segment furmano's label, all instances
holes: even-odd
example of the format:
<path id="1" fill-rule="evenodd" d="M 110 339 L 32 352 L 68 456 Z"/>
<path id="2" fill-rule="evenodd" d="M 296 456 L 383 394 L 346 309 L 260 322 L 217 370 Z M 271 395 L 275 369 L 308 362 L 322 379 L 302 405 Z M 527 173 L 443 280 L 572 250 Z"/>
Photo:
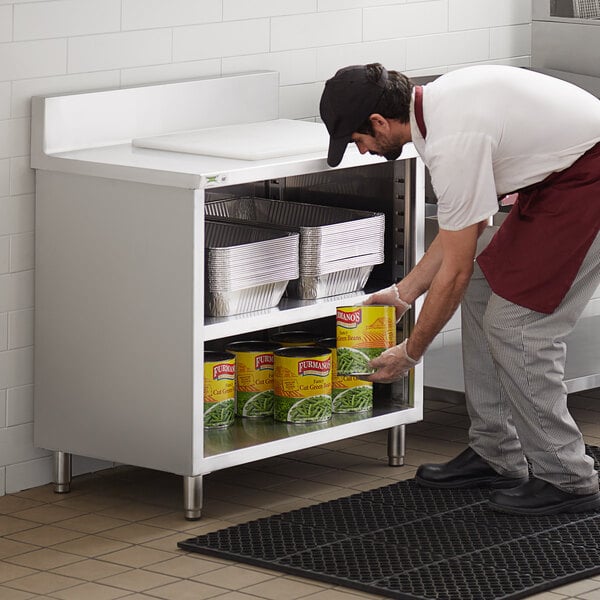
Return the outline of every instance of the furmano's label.
<path id="1" fill-rule="evenodd" d="M 214 365 L 213 370 L 212 379 L 216 381 L 224 380 L 226 379 L 231 380 L 235 380 L 235 368 L 234 364 L 226 363 L 222 363 Z"/>
<path id="2" fill-rule="evenodd" d="M 305 360 L 298 361 L 298 375 L 300 376 L 311 375 L 321 377 L 327 377 L 331 371 L 331 359 L 323 360 L 316 360 L 309 359 Z"/>
<path id="3" fill-rule="evenodd" d="M 233 399 L 235 395 L 235 386 L 234 382 L 235 376 L 235 363 L 233 358 L 229 361 L 216 363 L 204 362 L 204 403 L 210 403 L 219 402 L 224 400 Z"/>
<path id="4" fill-rule="evenodd" d="M 254 368 L 257 370 L 273 370 L 274 358 L 272 353 L 263 353 L 254 355 Z"/>
<path id="5" fill-rule="evenodd" d="M 355 309 L 338 309 L 336 313 L 336 320 L 337 326 L 348 329 L 355 329 L 361 324 L 362 320 L 362 311 L 360 307 Z"/>

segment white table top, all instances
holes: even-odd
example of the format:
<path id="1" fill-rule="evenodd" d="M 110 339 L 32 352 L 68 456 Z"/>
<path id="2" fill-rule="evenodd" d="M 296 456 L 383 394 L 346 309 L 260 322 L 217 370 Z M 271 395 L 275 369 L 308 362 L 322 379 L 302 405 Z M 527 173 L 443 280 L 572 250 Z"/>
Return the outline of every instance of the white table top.
<path id="1" fill-rule="evenodd" d="M 46 155 L 44 168 L 57 171 L 193 189 L 221 186 L 327 170 L 326 152 L 320 152 L 256 160 L 244 160 L 135 147 L 129 143 L 93 148 L 88 148 Z M 381 157 L 360 154 L 355 146 L 351 144 L 338 168 L 346 168 L 381 162 Z M 413 144 L 407 144 L 400 159 L 414 158 L 418 156 Z"/>

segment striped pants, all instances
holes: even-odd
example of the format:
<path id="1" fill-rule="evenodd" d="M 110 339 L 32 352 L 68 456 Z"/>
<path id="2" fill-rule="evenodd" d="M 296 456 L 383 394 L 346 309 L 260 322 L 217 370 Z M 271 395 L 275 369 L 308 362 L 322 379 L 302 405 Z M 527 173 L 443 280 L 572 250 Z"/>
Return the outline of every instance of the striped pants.
<path id="1" fill-rule="evenodd" d="M 600 282 L 600 233 L 589 250 L 570 290 L 553 314 L 539 313 L 507 301 L 493 293 L 477 264 L 462 304 L 463 355 L 466 402 L 470 420 L 469 445 L 501 474 L 512 477 L 525 477 L 527 473 L 526 457 L 531 463 L 534 476 L 568 492 L 586 494 L 598 491 L 598 477 L 591 458 L 585 455 L 583 437 L 567 408 L 567 391 L 563 380 L 567 349 L 564 339 L 572 330 Z"/>

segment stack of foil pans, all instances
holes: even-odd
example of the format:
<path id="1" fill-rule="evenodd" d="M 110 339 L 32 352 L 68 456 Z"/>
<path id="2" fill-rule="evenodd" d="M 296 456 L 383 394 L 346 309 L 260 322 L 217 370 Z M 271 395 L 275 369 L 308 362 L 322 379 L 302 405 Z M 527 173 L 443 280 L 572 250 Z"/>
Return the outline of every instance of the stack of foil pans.
<path id="1" fill-rule="evenodd" d="M 289 281 L 297 278 L 299 274 L 298 262 L 299 234 L 270 228 L 264 228 L 242 224 L 213 221 L 207 218 L 205 225 L 205 313 L 211 316 L 226 316 L 274 307 L 279 303 Z"/>
<path id="2" fill-rule="evenodd" d="M 384 214 L 343 208 L 250 197 L 237 197 L 206 202 L 205 209 L 207 215 L 224 218 L 230 222 L 243 223 L 250 225 L 269 226 L 300 233 L 299 278 L 288 284 L 288 295 L 303 299 L 312 299 L 355 291 L 363 288 L 374 265 L 384 262 L 384 237 L 385 223 Z"/>

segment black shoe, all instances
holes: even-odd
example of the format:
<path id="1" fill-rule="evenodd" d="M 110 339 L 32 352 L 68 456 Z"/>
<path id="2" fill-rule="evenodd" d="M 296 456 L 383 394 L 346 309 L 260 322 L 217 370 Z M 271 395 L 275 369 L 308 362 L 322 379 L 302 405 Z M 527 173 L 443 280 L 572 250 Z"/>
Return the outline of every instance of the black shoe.
<path id="1" fill-rule="evenodd" d="M 483 459 L 469 447 L 455 458 L 446 463 L 440 464 L 424 464 L 418 468 L 415 478 L 416 482 L 422 486 L 433 488 L 472 488 L 476 487 L 507 488 L 518 486 L 527 481 L 527 478 L 513 478 L 500 475 Z"/>
<path id="2" fill-rule="evenodd" d="M 493 510 L 506 513 L 530 515 L 548 515 L 560 513 L 569 513 L 592 512 L 600 510 L 600 492 L 582 495 L 567 492 L 556 487 L 549 483 L 539 479 L 532 478 L 525 483 L 515 488 L 508 490 L 495 491 L 490 495 L 489 504 Z"/>

